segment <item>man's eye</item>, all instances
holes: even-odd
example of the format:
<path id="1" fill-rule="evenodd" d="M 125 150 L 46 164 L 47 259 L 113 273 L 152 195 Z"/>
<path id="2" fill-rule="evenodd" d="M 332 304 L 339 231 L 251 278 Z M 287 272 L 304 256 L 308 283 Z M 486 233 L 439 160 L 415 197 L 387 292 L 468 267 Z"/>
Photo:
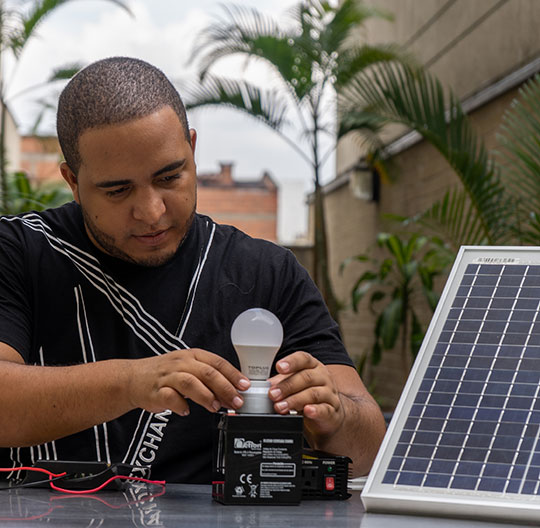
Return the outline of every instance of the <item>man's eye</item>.
<path id="1" fill-rule="evenodd" d="M 180 175 L 178 174 L 174 174 L 172 175 L 168 175 L 161 178 L 161 181 L 164 183 L 169 183 L 174 181 L 180 178 Z"/>
<path id="2" fill-rule="evenodd" d="M 128 190 L 128 187 L 126 186 L 116 189 L 105 192 L 108 197 L 112 197 L 119 196 L 124 193 Z"/>

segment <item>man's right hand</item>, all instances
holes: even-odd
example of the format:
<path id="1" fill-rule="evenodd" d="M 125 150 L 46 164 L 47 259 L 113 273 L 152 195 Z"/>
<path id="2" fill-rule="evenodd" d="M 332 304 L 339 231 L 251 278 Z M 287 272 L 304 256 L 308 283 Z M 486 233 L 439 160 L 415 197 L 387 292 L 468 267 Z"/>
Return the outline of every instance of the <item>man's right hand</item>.
<path id="1" fill-rule="evenodd" d="M 54 367 L 26 365 L 16 350 L 4 343 L 0 343 L 0 400 L 2 410 L 0 417 L 0 447 L 22 447 L 52 441 L 114 419 L 136 408 L 142 408 L 151 412 L 159 412 L 168 409 L 181 415 L 189 414 L 188 398 L 215 413 L 220 407 L 239 408 L 243 403 L 239 391 L 249 387 L 249 382 L 245 376 L 226 360 L 210 352 L 199 349 L 178 350 L 159 356 L 134 360 L 116 359 L 76 365 Z"/>
<path id="2" fill-rule="evenodd" d="M 189 406 L 186 400 L 189 399 L 199 404 L 211 412 L 216 412 L 222 407 L 237 409 L 242 406 L 243 400 L 237 391 L 247 389 L 250 385 L 249 380 L 229 362 L 220 356 L 205 350 L 194 348 L 195 349 L 178 350 L 159 356 L 132 361 L 130 366 L 132 371 L 129 387 L 133 407 L 139 407 L 151 412 L 163 412 L 166 408 L 182 416 L 189 414 Z"/>

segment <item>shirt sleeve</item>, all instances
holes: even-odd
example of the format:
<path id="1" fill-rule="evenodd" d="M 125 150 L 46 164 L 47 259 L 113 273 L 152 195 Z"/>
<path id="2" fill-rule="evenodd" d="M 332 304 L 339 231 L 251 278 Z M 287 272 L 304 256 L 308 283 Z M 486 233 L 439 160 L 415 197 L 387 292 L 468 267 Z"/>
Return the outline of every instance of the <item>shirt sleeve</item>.
<path id="1" fill-rule="evenodd" d="M 25 253 L 21 241 L 15 232 L 4 222 L 0 221 L 0 341 L 12 347 L 20 353 L 27 362 L 31 346 L 31 310 L 28 292 L 30 286 L 25 277 Z"/>
<path id="2" fill-rule="evenodd" d="M 280 298 L 276 300 L 275 309 L 284 327 L 284 341 L 276 360 L 296 351 L 307 351 L 324 364 L 341 364 L 353 366 L 353 362 L 349 356 L 342 341 L 337 323 L 331 317 L 320 293 L 307 272 L 297 261 L 291 251 L 286 250 L 281 269 L 279 283 Z"/>

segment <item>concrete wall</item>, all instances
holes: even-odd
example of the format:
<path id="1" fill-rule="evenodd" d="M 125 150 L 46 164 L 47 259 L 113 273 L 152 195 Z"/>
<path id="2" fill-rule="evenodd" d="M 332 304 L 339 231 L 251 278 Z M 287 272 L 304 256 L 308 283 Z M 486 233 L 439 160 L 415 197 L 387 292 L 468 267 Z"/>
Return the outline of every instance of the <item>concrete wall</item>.
<path id="1" fill-rule="evenodd" d="M 394 22 L 383 20 L 370 20 L 358 37 L 369 43 L 377 44 L 393 42 L 401 44 L 456 94 L 463 100 L 540 56 L 540 39 L 538 35 L 538 22 L 540 18 L 540 2 L 532 0 L 370 0 L 368 3 L 394 15 Z M 357 142 L 350 138 L 340 143 L 336 162 L 338 175 L 357 161 L 360 149 Z M 400 134 L 399 129 L 393 136 Z"/>
<path id="2" fill-rule="evenodd" d="M 540 56 L 540 40 L 536 23 L 540 18 L 540 2 L 533 0 L 454 0 L 370 0 L 370 4 L 394 12 L 396 22 L 377 21 L 369 24 L 360 36 L 372 43 L 397 42 L 405 46 L 441 80 L 444 86 L 449 87 L 463 100 L 471 97 Z M 358 263 L 349 265 L 343 274 L 339 274 L 339 266 L 344 259 L 359 253 L 373 252 L 377 232 L 396 228 L 383 219 L 383 214 L 390 213 L 408 216 L 423 211 L 459 181 L 444 159 L 428 144 L 420 142 L 392 157 L 394 181 L 390 184 L 382 184 L 379 204 L 353 198 L 346 170 L 357 163 L 364 153 L 357 140 L 350 138 L 339 145 L 336 164 L 337 180 L 327 186 L 326 207 L 331 257 L 331 273 L 338 297 L 347 305 L 353 283 L 367 265 Z M 374 391 L 384 408 L 391 408 L 397 403 L 404 380 L 403 368 L 398 354 L 394 351 L 385 355 L 380 365 L 367 374 L 366 383 L 376 382 Z M 369 351 L 373 343 L 374 322 L 365 302 L 357 315 L 349 307 L 342 312 L 342 330 L 347 347 L 353 357 L 358 358 Z M 473 111 L 470 116 L 474 128 L 490 150 L 497 146 L 496 136 L 503 113 L 517 94 L 517 89 L 512 89 Z M 389 132 L 389 140 L 403 134 L 403 129 Z M 430 317 L 429 309 L 423 309 L 424 324 L 428 324 Z"/>

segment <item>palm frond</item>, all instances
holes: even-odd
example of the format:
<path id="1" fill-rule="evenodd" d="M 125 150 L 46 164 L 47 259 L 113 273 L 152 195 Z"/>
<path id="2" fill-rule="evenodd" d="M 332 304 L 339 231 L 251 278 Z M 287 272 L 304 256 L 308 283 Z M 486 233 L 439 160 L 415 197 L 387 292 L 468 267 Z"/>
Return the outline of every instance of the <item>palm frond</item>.
<path id="1" fill-rule="evenodd" d="M 311 47 L 297 44 L 298 35 L 294 30 L 286 31 L 271 17 L 263 14 L 254 8 L 232 5 L 224 8 L 226 17 L 219 19 L 201 32 L 191 55 L 190 61 L 197 60 L 200 78 L 204 79 L 212 65 L 221 58 L 236 54 L 243 54 L 249 59 L 263 60 L 269 67 L 277 71 L 297 100 L 302 100 L 313 87 L 311 52 L 307 52 Z"/>
<path id="2" fill-rule="evenodd" d="M 56 111 L 57 106 L 56 104 L 56 100 L 52 100 L 42 98 L 35 101 L 39 108 L 39 110 L 35 118 L 30 131 L 30 135 L 38 135 L 40 126 L 47 115 L 51 113 Z"/>
<path id="3" fill-rule="evenodd" d="M 491 244 L 502 243 L 508 236 L 508 218 L 511 206 L 505 196 L 498 169 L 488 156 L 485 147 L 477 138 L 457 98 L 450 93 L 447 98 L 439 81 L 427 72 L 411 68 L 406 65 L 387 63 L 380 63 L 356 76 L 340 95 L 342 115 L 362 110 L 390 123 L 400 123 L 417 131 L 441 153 L 460 179 L 470 204 L 468 221 L 479 227 L 480 233 L 465 226 L 454 243 L 468 234 Z M 350 122 L 346 129 L 353 130 Z"/>
<path id="4" fill-rule="evenodd" d="M 81 70 L 85 66 L 81 63 L 74 63 L 55 68 L 51 73 L 47 81 L 48 83 L 57 81 L 62 80 L 68 80 L 70 79 Z"/>
<path id="5" fill-rule="evenodd" d="M 413 56 L 405 51 L 398 44 L 380 44 L 375 46 L 371 45 L 358 46 L 345 49 L 340 52 L 335 73 L 335 85 L 338 90 L 342 87 L 347 85 L 357 74 L 380 62 L 398 62 L 409 65 L 412 69 L 418 66 Z"/>
<path id="6" fill-rule="evenodd" d="M 281 95 L 274 91 L 262 90 L 246 82 L 221 78 L 208 75 L 203 82 L 193 82 L 188 84 L 183 88 L 186 109 L 189 110 L 205 106 L 223 105 L 240 110 L 261 121 L 273 129 L 279 132 L 286 123 L 285 117 L 287 106 Z"/>
<path id="7" fill-rule="evenodd" d="M 520 240 L 524 243 L 540 245 L 540 223 L 538 215 L 540 211 L 540 75 L 537 75 L 520 88 L 518 97 L 504 115 L 500 133 L 498 139 L 502 149 L 497 153 L 500 160 L 507 192 L 515 206 L 515 216 L 519 222 L 517 233 Z"/>
<path id="8" fill-rule="evenodd" d="M 447 191 L 442 199 L 437 201 L 426 211 L 414 217 L 407 219 L 406 224 L 417 223 L 434 235 L 451 242 L 453 251 L 457 251 L 461 245 L 480 245 L 488 243 L 480 219 L 476 214 L 466 192 L 461 187 L 456 187 Z"/>

